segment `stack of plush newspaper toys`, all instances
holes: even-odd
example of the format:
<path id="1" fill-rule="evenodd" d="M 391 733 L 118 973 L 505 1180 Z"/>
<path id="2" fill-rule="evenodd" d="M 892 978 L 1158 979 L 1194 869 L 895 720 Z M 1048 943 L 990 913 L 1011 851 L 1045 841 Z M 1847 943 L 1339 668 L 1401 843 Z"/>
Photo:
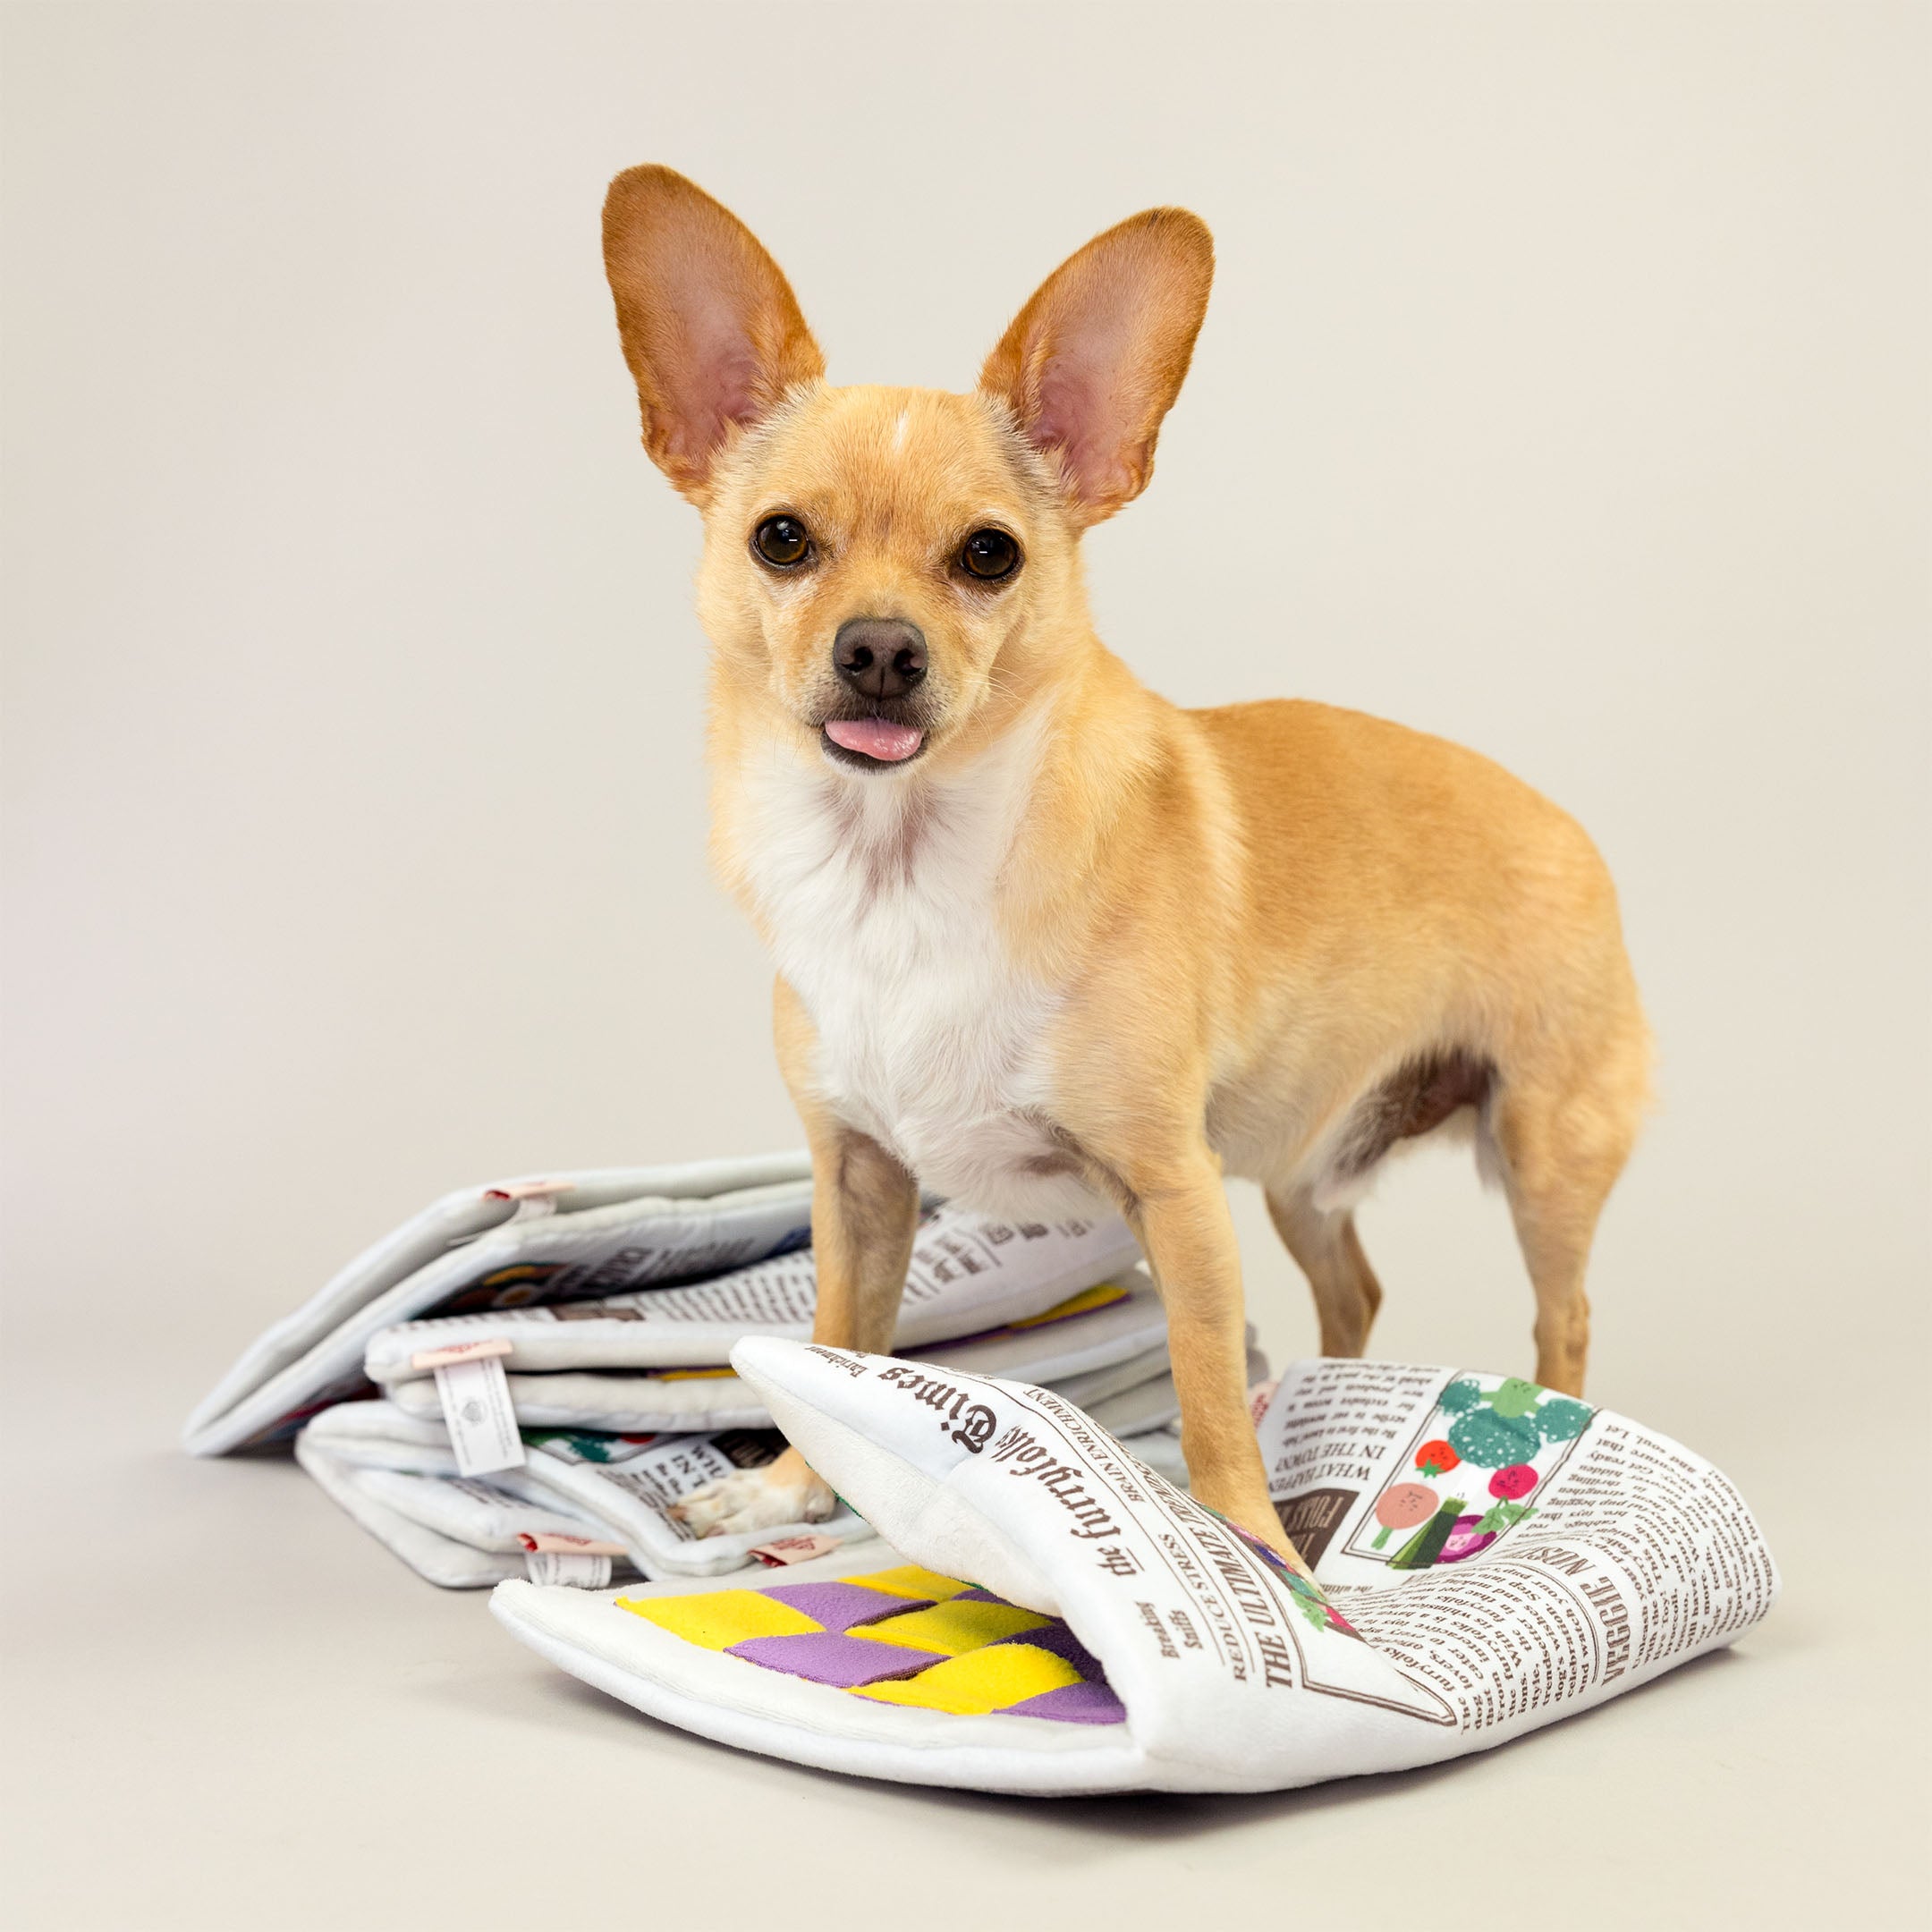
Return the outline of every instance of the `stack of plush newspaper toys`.
<path id="1" fill-rule="evenodd" d="M 741 1340 L 809 1336 L 817 1287 L 809 1240 L 810 1173 L 802 1155 L 658 1169 L 597 1171 L 499 1183 L 450 1194 L 370 1250 L 252 1347 L 189 1421 L 185 1442 L 200 1454 L 293 1442 L 301 1464 L 347 1513 L 422 1575 L 445 1587 L 478 1587 L 523 1575 L 587 1588 L 624 1577 L 705 1576 L 868 1540 L 872 1529 L 846 1505 L 827 1523 L 769 1526 L 755 1535 L 697 1537 L 674 1508 L 704 1483 L 772 1459 L 784 1445 L 764 1393 L 728 1366 Z M 1028 1380 L 1080 1405 L 1147 1462 L 1183 1483 L 1163 1311 L 1126 1227 L 1112 1216 L 1046 1224 L 1004 1222 L 930 1206 L 916 1240 L 894 1345 L 936 1369 Z M 1250 1343 L 1250 1381 L 1267 1373 Z"/>

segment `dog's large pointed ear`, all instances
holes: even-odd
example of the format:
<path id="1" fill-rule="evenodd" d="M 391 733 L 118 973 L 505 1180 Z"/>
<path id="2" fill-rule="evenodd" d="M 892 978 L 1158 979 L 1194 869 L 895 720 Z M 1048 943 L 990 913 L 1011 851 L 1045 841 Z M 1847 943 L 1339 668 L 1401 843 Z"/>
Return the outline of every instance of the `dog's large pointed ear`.
<path id="1" fill-rule="evenodd" d="M 825 362 L 783 272 L 741 222 L 686 178 L 664 166 L 646 165 L 625 171 L 611 182 L 604 208 L 604 250 L 624 356 L 638 387 L 646 450 L 680 491 L 701 505 L 707 497 L 714 458 L 734 428 L 758 421 L 792 387 L 823 377 Z"/>
<path id="2" fill-rule="evenodd" d="M 1074 515 L 1083 526 L 1101 521 L 1140 493 L 1150 478 L 1158 428 L 1179 392 L 1206 309 L 1213 273 L 1213 241 L 1204 223 L 1183 208 L 1157 208 L 1142 213 L 1098 235 L 1056 269 L 1022 309 L 981 369 L 979 388 L 1006 402 L 1027 440 L 1059 466 Z"/>

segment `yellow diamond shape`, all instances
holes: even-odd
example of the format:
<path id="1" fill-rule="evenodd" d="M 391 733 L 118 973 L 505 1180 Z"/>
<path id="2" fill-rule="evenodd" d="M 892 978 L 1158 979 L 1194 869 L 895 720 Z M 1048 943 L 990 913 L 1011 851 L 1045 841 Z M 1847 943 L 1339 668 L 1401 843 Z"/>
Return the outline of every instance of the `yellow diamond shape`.
<path id="1" fill-rule="evenodd" d="M 909 1612 L 849 1631 L 855 1638 L 939 1653 L 949 1657 L 978 1649 L 1050 1623 L 1051 1619 L 1014 1606 L 954 1599 L 920 1610 Z"/>
<path id="2" fill-rule="evenodd" d="M 1102 1284 L 1085 1290 L 1038 1315 L 1014 1320 L 1007 1326 L 1014 1331 L 1030 1330 L 1112 1305 L 1127 1298 L 1128 1290 L 1115 1284 Z"/>
<path id="3" fill-rule="evenodd" d="M 1013 1642 L 953 1657 L 911 1678 L 857 1689 L 852 1693 L 878 1701 L 966 1715 L 978 1715 L 1000 1710 L 1050 1690 L 1082 1682 L 1079 1672 L 1060 1657 L 1031 1646 Z"/>
<path id="4" fill-rule="evenodd" d="M 940 1575 L 913 1563 L 885 1571 L 843 1578 L 843 1581 L 886 1594 L 917 1600 L 943 1601 L 973 1587 L 970 1583 Z"/>
<path id="5" fill-rule="evenodd" d="M 824 1628 L 817 1621 L 784 1602 L 750 1590 L 739 1589 L 722 1592 L 616 1599 L 617 1606 L 699 1648 L 718 1651 L 753 1637 L 809 1634 Z"/>

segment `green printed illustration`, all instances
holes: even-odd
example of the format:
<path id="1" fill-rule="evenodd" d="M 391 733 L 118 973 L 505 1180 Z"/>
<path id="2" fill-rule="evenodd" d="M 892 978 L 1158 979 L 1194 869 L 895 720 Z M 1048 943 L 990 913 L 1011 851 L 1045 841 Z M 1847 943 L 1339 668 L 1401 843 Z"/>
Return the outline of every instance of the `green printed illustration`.
<path id="1" fill-rule="evenodd" d="M 1414 1571 L 1469 1559 L 1491 1546 L 1501 1535 L 1538 1513 L 1538 1504 L 1530 1500 L 1563 1460 L 1595 1413 L 1589 1405 L 1519 1377 L 1500 1378 L 1492 1385 L 1464 1375 L 1450 1382 L 1441 1394 L 1399 1476 L 1377 1496 L 1371 1516 L 1347 1546 L 1351 1555 L 1372 1555 L 1395 1571 Z M 1429 1485 L 1453 1474 L 1457 1495 L 1445 1496 Z M 1384 1555 L 1395 1531 L 1411 1531 L 1392 1554 Z"/>
<path id="2" fill-rule="evenodd" d="M 1289 1590 L 1296 1607 L 1314 1629 L 1330 1631 L 1364 1642 L 1359 1631 L 1330 1604 L 1318 1582 L 1290 1566 L 1280 1552 L 1240 1524 L 1211 1509 L 1208 1513 L 1215 1517 L 1242 1543 L 1267 1563 L 1275 1576 Z"/>
<path id="3" fill-rule="evenodd" d="M 1391 1569 L 1408 1570 L 1426 1569 L 1433 1565 L 1441 1556 L 1450 1538 L 1462 1520 L 1463 1499 L 1453 1498 L 1443 1504 L 1427 1523 L 1389 1560 Z"/>
<path id="4" fill-rule="evenodd" d="M 1329 1602 L 1318 1585 L 1309 1579 L 1281 1564 L 1277 1572 L 1294 1598 L 1297 1608 L 1314 1629 L 1333 1631 L 1361 1641 L 1359 1632 Z"/>

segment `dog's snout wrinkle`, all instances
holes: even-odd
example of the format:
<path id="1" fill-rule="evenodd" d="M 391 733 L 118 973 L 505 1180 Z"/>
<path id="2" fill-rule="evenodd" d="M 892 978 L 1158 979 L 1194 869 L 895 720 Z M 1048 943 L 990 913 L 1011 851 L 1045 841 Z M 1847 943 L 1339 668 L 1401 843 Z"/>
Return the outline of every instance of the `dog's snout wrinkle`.
<path id="1" fill-rule="evenodd" d="M 925 637 L 917 625 L 899 619 L 852 618 L 841 624 L 834 640 L 833 661 L 837 675 L 846 685 L 866 697 L 883 700 L 902 697 L 925 678 L 928 663 Z"/>

